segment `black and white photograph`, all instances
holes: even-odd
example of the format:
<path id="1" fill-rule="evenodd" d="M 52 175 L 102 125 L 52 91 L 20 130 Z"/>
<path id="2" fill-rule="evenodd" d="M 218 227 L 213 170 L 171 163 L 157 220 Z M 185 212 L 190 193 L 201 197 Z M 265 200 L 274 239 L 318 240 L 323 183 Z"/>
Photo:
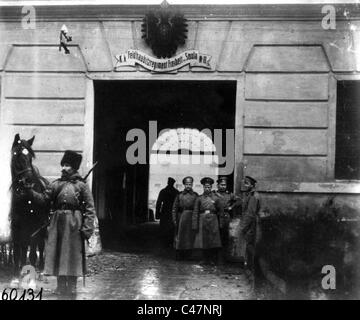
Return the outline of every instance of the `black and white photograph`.
<path id="1" fill-rule="evenodd" d="M 360 300 L 360 0 L 202 0 L 0 0 L 0 300 L 110 300 L 137 301 L 132 316 L 166 318 L 189 316 L 223 317 L 227 306 L 238 304 L 240 300 Z"/>

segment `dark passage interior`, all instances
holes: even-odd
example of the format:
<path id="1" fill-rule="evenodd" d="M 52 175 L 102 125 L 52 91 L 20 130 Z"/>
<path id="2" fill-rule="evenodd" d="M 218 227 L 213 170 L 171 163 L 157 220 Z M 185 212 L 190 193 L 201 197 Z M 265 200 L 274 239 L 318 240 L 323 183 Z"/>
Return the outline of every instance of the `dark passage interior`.
<path id="1" fill-rule="evenodd" d="M 236 81 L 140 81 L 94 81 L 95 90 L 94 159 L 99 164 L 94 174 L 94 180 L 93 191 L 99 218 L 101 238 L 105 248 L 115 242 L 129 240 L 140 245 L 149 244 L 156 236 L 158 225 L 143 223 L 149 221 L 148 207 L 149 163 L 149 121 L 157 121 L 157 134 L 164 128 L 192 128 L 200 130 L 207 129 L 234 129 L 235 113 Z M 146 148 L 146 164 L 129 164 L 125 155 L 130 145 L 134 145 L 134 141 L 126 141 L 126 134 L 135 127 L 144 131 L 147 139 Z M 233 175 L 230 175 L 230 188 L 232 189 Z M 223 154 L 227 151 L 224 146 Z M 151 225 L 148 229 L 145 225 Z"/>

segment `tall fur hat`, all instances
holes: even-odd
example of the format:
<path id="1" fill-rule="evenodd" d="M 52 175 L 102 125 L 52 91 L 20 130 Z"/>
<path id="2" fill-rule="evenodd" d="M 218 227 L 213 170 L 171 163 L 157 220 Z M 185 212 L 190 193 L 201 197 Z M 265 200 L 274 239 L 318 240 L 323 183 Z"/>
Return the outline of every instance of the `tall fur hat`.
<path id="1" fill-rule="evenodd" d="M 65 163 L 66 163 L 70 165 L 73 169 L 78 170 L 80 166 L 82 159 L 82 155 L 71 150 L 66 150 L 62 159 L 60 163 L 62 167 Z"/>
<path id="2" fill-rule="evenodd" d="M 168 179 L 168 184 L 174 184 L 176 181 L 174 178 L 170 177 Z"/>

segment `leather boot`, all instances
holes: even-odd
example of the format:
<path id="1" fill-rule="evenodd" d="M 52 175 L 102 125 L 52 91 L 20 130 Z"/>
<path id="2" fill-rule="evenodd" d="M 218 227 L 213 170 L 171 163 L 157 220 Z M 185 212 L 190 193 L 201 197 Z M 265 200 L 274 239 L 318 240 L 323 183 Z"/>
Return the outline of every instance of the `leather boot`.
<path id="1" fill-rule="evenodd" d="M 67 281 L 66 276 L 58 276 L 57 279 L 57 287 L 55 291 L 55 294 L 64 295 L 66 295 L 67 291 Z"/>
<path id="2" fill-rule="evenodd" d="M 211 250 L 207 249 L 203 249 L 202 252 L 202 259 L 200 263 L 200 265 L 209 265 L 211 260 L 211 257 L 209 251 Z"/>
<path id="3" fill-rule="evenodd" d="M 68 276 L 67 279 L 67 291 L 68 295 L 76 295 L 77 279 L 77 277 L 75 276 Z"/>

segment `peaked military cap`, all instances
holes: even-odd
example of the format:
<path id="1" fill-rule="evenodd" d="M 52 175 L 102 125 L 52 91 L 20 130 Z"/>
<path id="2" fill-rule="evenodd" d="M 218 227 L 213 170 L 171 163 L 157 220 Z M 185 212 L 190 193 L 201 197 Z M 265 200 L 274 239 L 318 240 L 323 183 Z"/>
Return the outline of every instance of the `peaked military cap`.
<path id="1" fill-rule="evenodd" d="M 207 184 L 211 184 L 211 186 L 214 182 L 215 181 L 211 178 L 209 177 L 205 177 L 201 179 L 200 182 L 202 185 Z"/>
<path id="2" fill-rule="evenodd" d="M 220 177 L 219 177 L 217 181 L 217 183 L 220 183 L 224 181 L 226 184 L 228 181 L 228 177 L 224 176 Z"/>
<path id="3" fill-rule="evenodd" d="M 253 178 L 249 176 L 245 176 L 245 179 L 247 179 L 254 185 L 257 183 L 257 182 L 258 181 Z"/>
<path id="4" fill-rule="evenodd" d="M 184 184 L 185 184 L 187 180 L 191 180 L 192 183 L 194 179 L 190 176 L 188 176 L 186 177 L 182 180 L 183 185 Z"/>

